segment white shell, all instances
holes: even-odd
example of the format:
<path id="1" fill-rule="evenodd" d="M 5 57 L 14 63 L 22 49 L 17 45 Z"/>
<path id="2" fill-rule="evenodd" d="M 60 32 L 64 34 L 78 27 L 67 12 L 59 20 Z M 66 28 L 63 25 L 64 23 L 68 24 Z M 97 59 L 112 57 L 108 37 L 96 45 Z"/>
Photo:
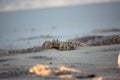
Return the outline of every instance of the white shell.
<path id="1" fill-rule="evenodd" d="M 118 60 L 118 67 L 120 70 L 120 53 L 119 51 Z"/>

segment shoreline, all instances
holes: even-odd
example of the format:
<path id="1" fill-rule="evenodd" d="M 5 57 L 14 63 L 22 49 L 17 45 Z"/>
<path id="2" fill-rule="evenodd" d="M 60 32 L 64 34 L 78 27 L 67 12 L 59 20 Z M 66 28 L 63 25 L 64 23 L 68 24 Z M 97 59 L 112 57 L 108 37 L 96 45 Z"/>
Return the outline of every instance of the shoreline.
<path id="1" fill-rule="evenodd" d="M 111 45 L 120 44 L 120 35 L 111 35 L 109 36 L 86 36 L 81 38 L 77 38 L 70 40 L 69 40 L 65 42 L 70 42 L 68 41 L 75 43 L 77 45 L 81 45 L 77 47 L 84 47 L 86 45 L 90 46 L 88 47 L 99 46 L 104 46 Z M 18 54 L 33 53 L 39 52 L 45 50 L 45 49 L 40 46 L 36 46 L 34 47 L 23 49 L 9 50 L 0 50 L 0 56 L 4 56 Z"/>

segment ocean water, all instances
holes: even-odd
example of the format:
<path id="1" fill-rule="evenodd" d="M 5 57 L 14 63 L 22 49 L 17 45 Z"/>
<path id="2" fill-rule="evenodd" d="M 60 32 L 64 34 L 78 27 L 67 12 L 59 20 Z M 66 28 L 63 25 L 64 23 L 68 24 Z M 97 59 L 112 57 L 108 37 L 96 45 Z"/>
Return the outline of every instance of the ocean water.
<path id="1" fill-rule="evenodd" d="M 91 31 L 92 32 L 95 29 L 105 29 L 116 28 L 120 28 L 120 3 L 115 3 L 111 2 L 113 3 L 101 3 L 97 4 L 81 5 L 66 7 L 53 8 L 45 9 L 28 10 L 20 11 L 2 12 L 0 12 L 0 49 L 15 49 L 26 48 L 36 46 L 40 46 L 44 41 L 48 40 L 52 40 L 53 38 L 57 38 L 62 41 L 64 41 L 78 37 L 86 36 L 88 35 L 92 35 Z"/>

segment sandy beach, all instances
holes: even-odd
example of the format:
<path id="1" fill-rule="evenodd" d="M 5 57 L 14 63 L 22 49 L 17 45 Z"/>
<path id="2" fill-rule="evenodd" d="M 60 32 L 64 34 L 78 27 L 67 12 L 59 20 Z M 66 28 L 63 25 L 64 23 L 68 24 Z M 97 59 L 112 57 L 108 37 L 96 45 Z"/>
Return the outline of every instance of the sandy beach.
<path id="1" fill-rule="evenodd" d="M 104 46 L 88 47 L 80 47 L 75 50 L 67 51 L 59 51 L 55 49 L 51 49 L 45 50 L 38 52 L 35 53 L 35 52 L 28 54 L 30 53 L 24 54 L 18 54 L 3 56 L 0 57 L 0 80 L 59 80 L 59 79 L 61 80 L 61 78 L 57 77 L 58 76 L 53 74 L 44 77 L 40 76 L 36 76 L 35 74 L 30 74 L 28 71 L 29 68 L 37 64 L 46 65 L 47 65 L 53 68 L 63 66 L 70 68 L 73 68 L 78 70 L 81 71 L 81 72 L 77 74 L 73 74 L 75 76 L 71 78 L 69 79 L 72 80 L 80 80 L 78 79 L 85 80 L 100 80 L 95 78 L 101 78 L 102 76 L 102 80 L 119 80 L 120 78 L 120 70 L 116 67 L 118 66 L 117 62 L 117 58 L 120 50 L 120 45 L 118 44 L 115 45 Z M 90 76 L 89 75 L 93 75 L 92 77 L 88 77 Z M 63 79 L 66 80 L 67 78 Z M 78 76 L 77 78 L 76 75 Z M 87 75 L 88 75 L 88 76 L 84 76 Z"/>
<path id="2" fill-rule="evenodd" d="M 118 63 L 118 57 L 120 57 L 120 0 L 62 0 L 0 0 L 0 80 L 120 80 L 120 67 L 120 58 Z"/>

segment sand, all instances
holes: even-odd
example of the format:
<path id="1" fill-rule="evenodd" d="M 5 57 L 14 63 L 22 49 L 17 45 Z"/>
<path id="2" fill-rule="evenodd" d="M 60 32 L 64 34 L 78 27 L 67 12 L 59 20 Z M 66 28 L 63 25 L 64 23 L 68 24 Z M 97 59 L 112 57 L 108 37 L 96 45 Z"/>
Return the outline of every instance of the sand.
<path id="1" fill-rule="evenodd" d="M 28 71 L 29 68 L 37 64 L 46 65 L 50 66 L 50 67 L 54 68 L 58 67 L 63 66 L 76 69 L 82 72 L 78 73 L 80 74 L 74 74 L 73 73 L 74 77 L 69 79 L 65 78 L 64 80 L 97 80 L 96 78 L 101 78 L 101 76 L 103 80 L 120 80 L 120 70 L 116 67 L 118 66 L 117 62 L 117 58 L 120 50 L 120 44 L 115 44 L 117 45 L 100 46 L 92 47 L 80 47 L 75 50 L 67 51 L 59 51 L 55 49 L 50 49 L 37 52 L 22 54 L 21 53 L 17 54 L 10 55 L 4 56 L 0 56 L 0 80 L 63 80 L 63 79 L 57 77 L 57 75 L 51 75 L 43 77 L 41 76 L 37 76 L 34 74 L 30 74 Z M 89 75 L 93 75 L 92 77 L 88 77 Z M 75 76 L 77 75 L 77 77 Z"/>

